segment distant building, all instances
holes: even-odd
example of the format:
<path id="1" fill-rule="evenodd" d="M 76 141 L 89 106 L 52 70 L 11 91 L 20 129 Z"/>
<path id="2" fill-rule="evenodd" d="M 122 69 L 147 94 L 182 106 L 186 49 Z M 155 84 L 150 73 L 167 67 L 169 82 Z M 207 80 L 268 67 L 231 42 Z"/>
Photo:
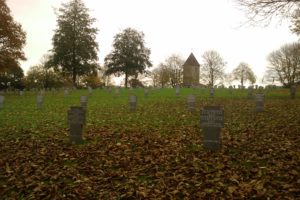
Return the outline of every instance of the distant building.
<path id="1" fill-rule="evenodd" d="M 194 53 L 191 53 L 184 64 L 183 65 L 183 86 L 188 87 L 195 86 L 199 85 L 200 65 L 193 54 Z"/>

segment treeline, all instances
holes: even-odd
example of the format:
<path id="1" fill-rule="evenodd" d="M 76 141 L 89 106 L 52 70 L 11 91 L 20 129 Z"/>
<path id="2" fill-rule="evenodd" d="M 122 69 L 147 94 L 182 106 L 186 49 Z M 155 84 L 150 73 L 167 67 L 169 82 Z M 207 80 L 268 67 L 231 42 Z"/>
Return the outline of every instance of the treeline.
<path id="1" fill-rule="evenodd" d="M 152 70 L 149 70 L 153 65 L 150 59 L 151 51 L 146 45 L 144 39 L 144 33 L 131 28 L 127 28 L 116 34 L 113 41 L 112 50 L 105 58 L 103 66 L 100 66 L 98 59 L 99 45 L 96 40 L 99 30 L 94 26 L 95 18 L 89 15 L 89 10 L 81 0 L 71 0 L 67 3 L 63 3 L 57 12 L 57 27 L 52 38 L 52 48 L 45 55 L 40 63 L 30 68 L 25 76 L 19 62 L 26 60 L 23 50 L 26 40 L 26 35 L 20 24 L 14 21 L 5 0 L 0 0 L 0 89 L 14 88 L 18 89 L 29 88 L 54 88 L 66 86 L 85 87 L 85 86 L 98 87 L 111 84 L 112 76 L 125 76 L 124 82 L 125 88 L 129 85 L 132 87 L 143 86 L 143 79 L 150 79 L 153 86 L 168 87 L 172 87 L 182 84 L 184 59 L 178 55 L 174 54 L 167 58 Z M 242 62 L 229 74 L 225 74 L 226 62 L 217 51 L 211 50 L 203 53 L 200 69 L 200 83 L 205 85 L 212 86 L 219 84 L 231 84 L 232 81 L 238 80 L 242 86 L 247 82 L 254 84 L 257 79 L 250 66 L 246 62 Z M 290 44 L 286 44 L 268 55 L 269 66 L 263 79 L 272 84 L 278 82 L 287 87 L 299 83 L 300 79 L 300 44 L 297 42 Z M 293 24 L 292 29 L 295 33 L 299 33 L 300 24 L 296 17 L 300 12 L 296 8 L 292 20 Z M 244 4 L 241 6 L 248 6 Z"/>

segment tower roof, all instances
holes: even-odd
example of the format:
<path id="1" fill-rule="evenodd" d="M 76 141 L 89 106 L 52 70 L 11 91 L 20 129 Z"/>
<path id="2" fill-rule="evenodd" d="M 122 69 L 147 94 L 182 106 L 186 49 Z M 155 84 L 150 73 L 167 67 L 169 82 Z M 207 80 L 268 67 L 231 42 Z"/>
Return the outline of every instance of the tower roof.
<path id="1" fill-rule="evenodd" d="M 200 66 L 200 65 L 197 60 L 193 54 L 194 53 L 191 53 L 183 65 L 184 66 Z"/>

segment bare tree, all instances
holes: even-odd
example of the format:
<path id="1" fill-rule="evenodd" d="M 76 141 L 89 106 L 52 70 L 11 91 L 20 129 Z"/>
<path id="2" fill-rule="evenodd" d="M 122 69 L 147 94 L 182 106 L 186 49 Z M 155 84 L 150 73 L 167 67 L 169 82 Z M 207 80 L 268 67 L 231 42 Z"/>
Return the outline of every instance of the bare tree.
<path id="1" fill-rule="evenodd" d="M 292 43 L 290 44 L 286 44 L 282 46 L 279 50 L 273 51 L 273 52 L 269 54 L 268 58 L 267 58 L 270 64 L 269 68 L 268 66 L 269 73 L 276 74 L 276 77 L 274 77 L 274 80 L 278 80 L 283 86 L 288 87 L 289 87 L 294 84 L 298 81 L 300 81 L 300 43 Z"/>
<path id="2" fill-rule="evenodd" d="M 237 4 L 239 5 L 242 10 L 244 10 L 250 23 L 265 23 L 266 25 L 270 23 L 273 18 L 278 16 L 282 19 L 289 18 L 291 17 L 295 9 L 297 9 L 300 5 L 300 0 L 236 0 Z"/>
<path id="3" fill-rule="evenodd" d="M 177 85 L 181 84 L 183 80 L 183 67 L 184 61 L 182 57 L 178 55 L 174 54 L 171 55 L 171 56 L 166 59 L 164 65 L 167 67 L 169 72 L 170 72 L 170 78 L 171 84 L 174 88 Z"/>
<path id="4" fill-rule="evenodd" d="M 248 64 L 243 62 L 241 62 L 232 72 L 232 76 L 233 80 L 240 80 L 241 86 L 243 87 L 245 82 L 248 81 L 250 81 L 251 84 L 254 84 L 256 82 L 256 78 L 252 70 Z"/>
<path id="5" fill-rule="evenodd" d="M 158 67 L 152 71 L 151 76 L 152 76 L 153 84 L 154 87 L 159 86 L 164 87 L 168 85 L 169 85 L 170 81 L 170 71 L 167 66 L 162 63 L 160 63 Z"/>
<path id="6" fill-rule="evenodd" d="M 202 76 L 207 83 L 212 87 L 214 86 L 217 80 L 223 79 L 225 74 L 224 72 L 224 68 L 226 64 L 222 58 L 219 54 L 219 53 L 213 50 L 209 50 L 211 51 L 206 51 L 202 56 L 204 64 L 203 65 L 202 72 Z"/>

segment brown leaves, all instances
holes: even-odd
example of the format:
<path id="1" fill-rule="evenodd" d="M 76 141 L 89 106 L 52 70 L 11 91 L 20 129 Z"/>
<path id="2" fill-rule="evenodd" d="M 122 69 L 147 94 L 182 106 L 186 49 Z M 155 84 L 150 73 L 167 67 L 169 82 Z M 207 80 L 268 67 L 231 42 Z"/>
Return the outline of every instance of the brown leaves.
<path id="1" fill-rule="evenodd" d="M 237 106 L 232 108 L 226 107 L 225 111 L 231 112 L 222 131 L 222 150 L 212 153 L 203 149 L 201 132 L 197 124 L 199 119 L 189 114 L 183 114 L 178 107 L 175 113 L 185 117 L 179 117 L 180 121 L 170 118 L 168 122 L 165 118 L 156 117 L 155 127 L 139 115 L 142 120 L 132 126 L 123 124 L 121 120 L 115 125 L 113 121 L 104 128 L 91 127 L 86 130 L 85 135 L 87 139 L 86 143 L 82 145 L 72 145 L 66 141 L 65 130 L 61 130 L 61 137 L 44 137 L 44 138 L 24 136 L 18 139 L 6 138 L 0 138 L 0 196 L 6 199 L 15 199 L 19 198 L 30 199 L 159 199 L 245 199 L 253 198 L 262 199 L 299 199 L 300 189 L 299 175 L 300 171 L 299 139 L 299 101 L 287 106 L 288 102 L 276 100 L 269 100 L 266 111 L 258 115 L 251 111 L 251 106 L 249 102 L 237 100 Z M 29 131 L 25 135 L 35 134 Z"/>

